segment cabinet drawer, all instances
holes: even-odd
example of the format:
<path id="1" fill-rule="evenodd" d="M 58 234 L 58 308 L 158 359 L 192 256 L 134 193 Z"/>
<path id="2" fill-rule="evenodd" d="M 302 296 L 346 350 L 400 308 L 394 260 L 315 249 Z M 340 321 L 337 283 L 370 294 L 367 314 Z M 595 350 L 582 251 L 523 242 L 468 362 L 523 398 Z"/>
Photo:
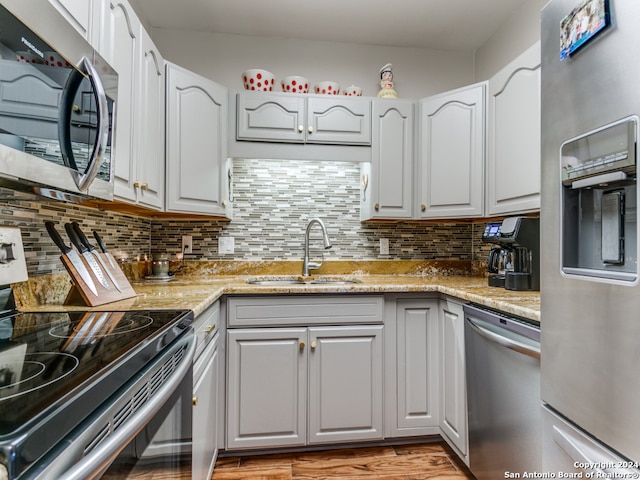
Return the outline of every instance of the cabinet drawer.
<path id="1" fill-rule="evenodd" d="M 228 327 L 295 325 L 379 324 L 383 324 L 383 296 L 314 295 L 310 296 L 230 297 L 227 302 L 228 308 Z"/>
<path id="2" fill-rule="evenodd" d="M 209 307 L 200 315 L 195 319 L 193 325 L 196 336 L 196 347 L 195 358 L 197 358 L 217 332 L 219 328 L 220 312 L 220 302 L 216 302 Z"/>

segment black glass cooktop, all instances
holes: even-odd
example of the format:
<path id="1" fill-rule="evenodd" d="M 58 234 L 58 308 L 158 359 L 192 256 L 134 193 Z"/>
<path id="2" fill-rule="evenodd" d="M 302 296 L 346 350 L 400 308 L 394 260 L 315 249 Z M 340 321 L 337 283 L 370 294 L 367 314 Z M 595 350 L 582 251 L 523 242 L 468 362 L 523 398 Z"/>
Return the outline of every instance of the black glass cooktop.
<path id="1" fill-rule="evenodd" d="M 6 316 L 0 320 L 0 447 L 10 445 L 19 438 L 19 442 L 29 441 L 27 437 L 33 437 L 34 444 L 45 444 L 48 434 L 59 438 L 72 429 L 162 350 L 189 329 L 194 315 L 189 310 L 157 311 L 74 312 L 66 313 L 25 313 Z M 46 430 L 42 427 L 45 421 L 48 426 Z"/>

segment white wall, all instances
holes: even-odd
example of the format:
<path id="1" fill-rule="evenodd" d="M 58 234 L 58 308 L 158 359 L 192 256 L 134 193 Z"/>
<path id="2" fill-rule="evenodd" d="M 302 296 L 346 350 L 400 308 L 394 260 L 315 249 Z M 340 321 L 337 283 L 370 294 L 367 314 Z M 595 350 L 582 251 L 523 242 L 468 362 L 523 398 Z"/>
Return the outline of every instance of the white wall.
<path id="1" fill-rule="evenodd" d="M 540 11 L 549 0 L 527 0 L 516 14 L 503 24 L 486 43 L 475 52 L 475 81 L 487 80 L 512 60 L 540 39 Z"/>
<path id="2" fill-rule="evenodd" d="M 548 0 L 527 0 L 517 12 L 495 32 L 493 36 L 473 54 L 462 54 L 429 49 L 386 47 L 330 42 L 323 42 L 286 38 L 271 38 L 154 28 L 151 33 L 155 44 L 166 59 L 231 88 L 242 89 L 240 78 L 242 71 L 251 68 L 264 68 L 274 73 L 278 83 L 275 90 L 280 91 L 279 80 L 288 75 L 301 75 L 307 77 L 312 85 L 322 80 L 335 80 L 342 86 L 357 85 L 364 89 L 364 95 L 375 96 L 379 88 L 379 68 L 389 62 L 393 64 L 395 89 L 402 98 L 420 98 L 488 79 L 540 38 L 540 11 Z"/>
<path id="3" fill-rule="evenodd" d="M 312 85 L 323 80 L 337 81 L 343 88 L 352 84 L 362 87 L 366 96 L 375 96 L 379 89 L 379 69 L 388 62 L 393 64 L 394 86 L 401 98 L 420 98 L 473 83 L 474 79 L 473 55 L 452 53 L 435 50 L 369 46 L 331 42 L 306 41 L 297 39 L 258 37 L 164 29 L 153 29 L 152 36 L 155 44 L 166 59 L 231 88 L 242 89 L 241 73 L 248 68 L 263 68 L 275 74 L 277 84 L 274 91 L 280 91 L 279 80 L 288 75 L 301 75 L 309 79 Z"/>

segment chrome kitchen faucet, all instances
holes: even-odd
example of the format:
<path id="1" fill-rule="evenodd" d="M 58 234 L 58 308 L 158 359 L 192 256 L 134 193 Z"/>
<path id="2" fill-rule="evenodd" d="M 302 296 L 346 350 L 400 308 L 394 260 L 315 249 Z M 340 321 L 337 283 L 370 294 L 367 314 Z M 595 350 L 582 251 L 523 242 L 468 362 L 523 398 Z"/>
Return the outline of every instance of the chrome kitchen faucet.
<path id="1" fill-rule="evenodd" d="M 309 271 L 312 269 L 318 269 L 322 266 L 322 261 L 319 263 L 309 261 L 309 243 L 310 229 L 314 223 L 318 224 L 322 228 L 324 248 L 329 250 L 332 246 L 328 236 L 326 228 L 322 220 L 317 218 L 315 218 L 310 220 L 306 227 L 305 238 L 304 250 L 303 269 L 302 276 L 309 276 Z"/>

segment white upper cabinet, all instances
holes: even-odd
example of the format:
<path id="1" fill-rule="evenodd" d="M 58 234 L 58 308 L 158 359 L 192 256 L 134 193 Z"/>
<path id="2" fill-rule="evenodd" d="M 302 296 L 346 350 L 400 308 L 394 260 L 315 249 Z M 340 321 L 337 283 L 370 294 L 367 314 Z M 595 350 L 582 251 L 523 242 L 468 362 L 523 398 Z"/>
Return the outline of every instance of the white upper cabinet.
<path id="1" fill-rule="evenodd" d="M 428 98 L 420 100 L 421 142 L 419 165 L 418 185 L 419 206 L 416 210 L 417 218 L 445 218 L 476 217 L 483 216 L 485 144 L 485 95 L 486 83 L 480 83 Z"/>
<path id="2" fill-rule="evenodd" d="M 371 145 L 371 100 L 357 97 L 309 97 L 307 101 L 307 118 L 306 139 L 307 143 L 359 145 Z"/>
<path id="3" fill-rule="evenodd" d="M 135 141 L 137 154 L 135 159 L 137 175 L 136 180 L 140 185 L 137 189 L 137 200 L 139 204 L 157 209 L 162 209 L 164 205 L 165 161 L 165 124 L 164 120 L 165 104 L 165 86 L 164 61 L 148 34 L 141 27 L 141 34 L 140 79 L 138 85 L 139 105 L 137 111 L 135 130 L 137 137 Z"/>
<path id="4" fill-rule="evenodd" d="M 228 89 L 212 81 L 172 64 L 167 63 L 167 110 L 166 114 L 167 136 L 167 201 L 166 210 L 174 212 L 197 213 L 230 217 L 231 213 L 230 190 L 231 177 L 230 162 L 227 158 Z"/>
<path id="5" fill-rule="evenodd" d="M 340 97 L 331 97 L 323 98 L 290 94 L 243 92 L 237 94 L 237 131 L 236 136 L 237 140 L 254 141 L 329 144 L 350 145 L 371 145 L 371 103 L 369 99 Z"/>
<path id="6" fill-rule="evenodd" d="M 136 100 L 135 81 L 138 76 L 139 65 L 137 60 L 140 46 L 140 24 L 132 9 L 127 2 L 115 0 L 107 0 L 103 4 L 101 37 L 99 51 L 105 58 L 118 72 L 118 99 L 115 125 L 116 131 L 115 148 L 115 177 L 114 194 L 119 198 L 135 202 L 136 194 L 133 184 L 135 180 L 134 162 L 135 154 L 132 134 L 134 123 L 134 115 Z"/>
<path id="7" fill-rule="evenodd" d="M 489 80 L 489 104 L 487 180 L 487 215 L 499 215 L 540 210 L 540 42 L 537 42 Z"/>
<path id="8" fill-rule="evenodd" d="M 115 169 L 114 197 L 120 200 L 162 210 L 164 203 L 164 78 L 163 60 L 129 4 L 124 0 L 108 0 L 103 3 L 99 51 L 118 73 L 118 100 L 116 110 Z"/>
<path id="9" fill-rule="evenodd" d="M 98 39 L 93 38 L 94 30 L 94 15 L 98 14 L 99 7 L 98 0 L 48 0 L 67 20 L 86 40 L 93 44 Z"/>
<path id="10" fill-rule="evenodd" d="M 372 152 L 371 163 L 361 163 L 361 220 L 412 218 L 413 189 L 414 127 L 414 101 L 408 100 L 373 99 Z"/>
<path id="11" fill-rule="evenodd" d="M 236 137 L 240 140 L 266 140 L 276 142 L 284 142 L 303 143 L 305 139 L 305 101 L 304 97 L 287 94 L 253 94 L 244 92 L 237 95 L 237 132 Z"/>

